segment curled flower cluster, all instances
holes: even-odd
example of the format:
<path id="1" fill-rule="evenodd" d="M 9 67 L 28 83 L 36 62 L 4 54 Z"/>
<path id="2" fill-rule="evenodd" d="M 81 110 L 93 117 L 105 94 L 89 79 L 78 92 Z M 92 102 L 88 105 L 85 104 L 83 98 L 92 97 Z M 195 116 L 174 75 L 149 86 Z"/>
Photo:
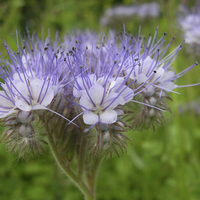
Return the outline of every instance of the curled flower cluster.
<path id="1" fill-rule="evenodd" d="M 196 63 L 176 75 L 171 65 L 177 53 L 182 48 L 182 44 L 169 54 L 165 55 L 172 41 L 165 46 L 164 44 L 166 33 L 159 39 L 157 39 L 157 29 L 154 36 L 149 35 L 146 43 L 144 38 L 131 36 L 124 30 L 116 36 L 111 34 L 109 38 L 103 37 L 98 39 L 95 34 L 88 32 L 84 34 L 80 33 L 73 37 L 66 37 L 62 44 L 58 43 L 58 37 L 53 44 L 49 37 L 44 41 L 40 41 L 35 34 L 32 38 L 29 33 L 20 47 L 18 43 L 18 53 L 13 52 L 6 44 L 4 44 L 10 58 L 7 62 L 2 56 L 0 74 L 2 79 L 0 95 L 0 117 L 4 125 L 8 127 L 7 131 L 3 134 L 2 138 L 11 148 L 11 152 L 18 151 L 30 150 L 39 154 L 43 149 L 42 145 L 45 141 L 39 132 L 37 132 L 35 127 L 38 119 L 43 122 L 47 132 L 54 132 L 53 138 L 57 138 L 56 144 L 60 145 L 58 149 L 63 154 L 73 146 L 73 154 L 75 153 L 74 148 L 79 148 L 83 141 L 87 140 L 87 151 L 88 156 L 106 156 L 115 154 L 119 155 L 119 151 L 125 152 L 127 143 L 129 139 L 126 135 L 127 130 L 131 128 L 134 129 L 155 128 L 155 123 L 163 123 L 164 119 L 162 111 L 170 110 L 166 104 L 165 99 L 170 99 L 170 93 L 180 86 L 176 85 L 175 81 L 186 73 L 197 64 Z M 71 163 L 72 154 L 71 153 L 68 159 Z"/>
<path id="2" fill-rule="evenodd" d="M 136 5 L 132 5 L 126 6 L 120 5 L 107 9 L 103 15 L 100 20 L 100 23 L 105 26 L 114 24 L 114 21 L 122 21 L 127 20 L 134 16 L 142 19 L 143 18 L 158 18 L 160 14 L 160 11 L 159 4 L 155 2 L 150 2 L 152 3 L 145 3 Z"/>
<path id="3" fill-rule="evenodd" d="M 62 90 L 60 74 L 57 73 L 59 63 L 59 59 L 56 59 L 52 50 L 45 48 L 49 45 L 48 42 L 49 38 L 47 38 L 45 42 L 39 41 L 37 37 L 32 38 L 28 35 L 26 42 L 22 47 L 18 46 L 18 52 L 16 53 L 9 49 L 6 43 L 4 45 L 8 53 L 10 60 L 6 61 L 2 56 L 0 72 L 1 77 L 4 81 L 1 83 L 0 100 L 0 118 L 3 119 L 3 125 L 10 128 L 3 134 L 2 139 L 7 143 L 7 147 L 12 150 L 10 152 L 16 151 L 23 156 L 26 156 L 26 151 L 31 153 L 33 155 L 39 155 L 42 150 L 44 153 L 44 149 L 40 143 L 46 143 L 43 139 L 42 140 L 36 131 L 35 126 L 38 126 L 35 119 L 35 112 L 48 109 L 48 106 L 59 92 Z"/>
<path id="4" fill-rule="evenodd" d="M 178 21 L 178 23 L 183 33 L 183 38 L 184 38 L 186 43 L 191 47 L 190 51 L 193 49 L 198 51 L 199 53 L 200 45 L 200 12 L 199 10 L 200 6 L 198 3 L 195 8 L 191 11 L 190 11 L 185 7 L 182 6 L 181 9 L 183 13 L 183 14 L 179 16 Z"/>

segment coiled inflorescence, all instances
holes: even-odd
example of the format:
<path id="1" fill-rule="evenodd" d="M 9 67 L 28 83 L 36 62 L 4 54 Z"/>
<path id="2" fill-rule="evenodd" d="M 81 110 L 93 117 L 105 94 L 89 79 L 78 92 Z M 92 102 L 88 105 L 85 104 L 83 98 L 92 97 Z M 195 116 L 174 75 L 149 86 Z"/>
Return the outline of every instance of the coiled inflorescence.
<path id="1" fill-rule="evenodd" d="M 185 41 L 188 45 L 187 52 L 189 53 L 193 53 L 193 55 L 197 55 L 198 57 L 198 53 L 200 49 L 200 9 L 200 5 L 197 1 L 197 3 L 194 8 L 190 10 L 184 6 L 182 6 L 180 7 L 182 12 L 183 13 L 179 14 L 178 21 L 178 25 L 180 28 L 182 32 L 182 36 L 185 40 Z"/>
<path id="2" fill-rule="evenodd" d="M 54 140 L 60 140 L 54 143 L 61 146 L 59 149 L 63 155 L 65 151 L 70 151 L 71 142 L 73 141 L 73 148 L 80 148 L 83 135 L 87 145 L 86 146 L 88 157 L 113 155 L 113 153 L 119 155 L 119 151 L 125 152 L 127 143 L 129 139 L 126 135 L 128 129 L 138 129 L 155 128 L 155 123 L 163 123 L 164 119 L 162 111 L 170 110 L 166 104 L 165 99 L 170 99 L 170 93 L 179 86 L 175 84 L 175 81 L 186 73 L 197 64 L 194 64 L 178 74 L 175 74 L 172 64 L 177 53 L 182 48 L 182 44 L 173 51 L 166 55 L 166 53 L 172 41 L 164 47 L 164 43 L 165 33 L 159 40 L 157 36 L 157 29 L 153 38 L 150 34 L 147 41 L 140 37 L 133 37 L 124 30 L 116 36 L 111 34 L 107 39 L 104 35 L 100 40 L 96 35 L 89 32 L 84 33 L 80 33 L 73 37 L 66 37 L 62 44 L 58 44 L 58 37 L 53 44 L 49 37 L 44 41 L 40 41 L 35 34 L 31 38 L 29 34 L 22 42 L 22 48 L 18 43 L 18 53 L 14 52 L 5 44 L 10 60 L 5 60 L 2 56 L 0 74 L 2 79 L 0 95 L 0 117 L 7 130 L 2 137 L 12 152 L 17 151 L 22 152 L 26 150 L 39 154 L 44 150 L 42 144 L 45 140 L 36 127 L 38 121 L 49 127 L 45 130 L 54 133 Z M 57 127 L 50 125 L 55 123 Z M 62 122 L 60 125 L 58 119 Z"/>

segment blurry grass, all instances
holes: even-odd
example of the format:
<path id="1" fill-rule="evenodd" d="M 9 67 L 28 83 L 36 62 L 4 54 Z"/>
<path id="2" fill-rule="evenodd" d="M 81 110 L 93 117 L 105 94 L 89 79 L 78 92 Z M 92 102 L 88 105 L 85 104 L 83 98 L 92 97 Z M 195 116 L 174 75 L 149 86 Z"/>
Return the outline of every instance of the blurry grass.
<path id="1" fill-rule="evenodd" d="M 157 127 L 155 133 L 151 130 L 139 132 L 131 131 L 129 134 L 133 142 L 133 146 L 129 144 L 128 149 L 128 153 L 104 162 L 101 167 L 97 184 L 97 200 L 121 200 L 125 199 L 146 200 L 200 200 L 200 194 L 200 117 L 194 113 L 196 110 L 192 109 L 180 114 L 178 107 L 197 99 L 200 95 L 199 85 L 195 87 L 181 88 L 176 90 L 182 95 L 172 94 L 173 102 L 169 102 L 172 114 L 166 112 L 166 126 Z M 75 1 L 64 1 L 59 0 L 56 4 L 53 0 L 43 2 L 41 1 L 34 1 L 10 0 L 1 3 L 0 11 L 0 34 L 12 45 L 9 34 L 15 32 L 15 28 L 22 31 L 27 24 L 25 19 L 33 20 L 34 26 L 28 29 L 41 32 L 42 26 L 46 32 L 50 28 L 53 35 L 58 28 L 61 36 L 71 29 L 78 28 L 84 29 L 87 28 L 107 31 L 107 29 L 99 25 L 99 18 L 104 10 L 112 5 L 116 5 L 120 1 L 101 1 L 103 2 L 88 0 L 83 2 Z M 73 184 L 73 183 L 64 176 L 57 167 L 54 160 L 49 152 L 44 156 L 39 159 L 31 159 L 26 162 L 5 151 L 5 144 L 0 144 L 0 200 L 51 200 L 58 199 L 60 200 L 83 199 L 82 195 Z M 168 43 L 174 35 L 176 39 L 170 47 L 170 51 L 180 44 L 182 40 L 179 30 L 176 24 L 176 10 L 180 1 L 170 1 L 160 1 L 161 11 L 161 16 L 157 19 L 152 19 L 140 20 L 136 18 L 132 18 L 126 22 L 126 28 L 134 34 L 138 33 L 139 25 L 141 25 L 141 33 L 147 36 L 149 32 L 154 34 L 155 29 L 159 24 L 159 38 L 167 31 L 166 39 Z M 173 67 L 179 72 L 200 59 L 185 54 L 186 43 L 179 53 Z M 178 84 L 185 85 L 189 83 L 193 83 L 200 82 L 200 71 L 199 66 L 197 66 L 178 81 Z M 112 27 L 119 31 L 123 27 L 118 22 L 118 26 Z M 130 5 L 130 1 L 123 1 L 126 5 Z M 26 11 L 26 15 L 22 15 L 22 11 Z"/>

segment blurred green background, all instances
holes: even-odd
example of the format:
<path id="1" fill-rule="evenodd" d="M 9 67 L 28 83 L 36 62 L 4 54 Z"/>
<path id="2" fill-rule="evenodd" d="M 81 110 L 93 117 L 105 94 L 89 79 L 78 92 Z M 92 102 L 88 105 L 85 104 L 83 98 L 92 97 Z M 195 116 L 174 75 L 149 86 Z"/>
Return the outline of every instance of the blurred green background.
<path id="1" fill-rule="evenodd" d="M 130 199 L 139 200 L 200 200 L 200 117 L 197 111 L 200 106 L 200 86 L 185 88 L 176 89 L 182 95 L 172 94 L 173 102 L 168 102 L 173 114 L 166 113 L 166 125 L 157 128 L 155 132 L 151 130 L 139 132 L 129 132 L 133 145 L 129 144 L 127 154 L 121 155 L 121 159 L 116 157 L 106 161 L 101 166 L 97 183 L 97 200 L 126 200 Z M 72 30 L 81 29 L 89 29 L 100 31 L 108 32 L 109 28 L 119 32 L 125 22 L 126 29 L 131 31 L 135 35 L 138 31 L 141 24 L 141 34 L 148 36 L 149 32 L 154 34 L 156 26 L 159 26 L 159 36 L 161 37 L 165 31 L 169 34 L 166 37 L 166 45 L 174 35 L 176 39 L 170 47 L 171 51 L 182 42 L 182 37 L 177 22 L 178 11 L 178 6 L 182 3 L 188 6 L 193 6 L 196 1 L 165 0 L 156 1 L 159 5 L 160 12 L 159 17 L 155 18 L 148 17 L 142 19 L 136 16 L 125 18 L 117 19 L 112 23 L 105 26 L 101 25 L 100 20 L 106 10 L 112 7 L 120 5 L 130 6 L 153 1 L 136 0 L 67 0 L 0 0 L 0 34 L 11 46 L 14 45 L 11 34 L 15 34 L 15 31 L 24 32 L 27 28 L 33 33 L 35 30 L 40 36 L 42 28 L 46 34 L 50 28 L 52 38 L 58 29 L 61 37 L 65 34 Z M 18 158 L 17 155 L 11 155 L 5 149 L 5 144 L 0 144 L 0 200 L 82 200 L 83 196 L 73 184 L 58 168 L 49 150 L 46 154 L 38 159 L 30 159 L 27 161 Z M 184 44 L 173 66 L 178 72 L 193 64 L 196 61 L 200 61 L 199 57 L 187 53 L 188 46 Z M 200 82 L 200 66 L 197 66 L 178 81 L 178 84 L 184 84 Z M 2 43 L 0 45 L 0 51 L 5 54 Z"/>

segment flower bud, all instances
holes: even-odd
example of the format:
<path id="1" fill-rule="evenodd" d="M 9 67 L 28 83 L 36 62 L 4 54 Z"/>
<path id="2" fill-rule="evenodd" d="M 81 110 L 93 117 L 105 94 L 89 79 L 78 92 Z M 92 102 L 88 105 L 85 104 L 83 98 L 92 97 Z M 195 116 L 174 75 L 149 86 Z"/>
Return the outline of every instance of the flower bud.
<path id="1" fill-rule="evenodd" d="M 28 124 L 21 124 L 18 130 L 18 132 L 21 137 L 25 137 L 32 138 L 35 136 L 35 133 L 33 128 L 32 125 Z"/>
<path id="2" fill-rule="evenodd" d="M 148 117 L 153 117 L 155 114 L 155 110 L 152 108 L 150 108 L 148 112 Z"/>
<path id="3" fill-rule="evenodd" d="M 17 117 L 13 116 L 9 116 L 5 118 L 4 121 L 5 125 L 10 126 L 14 126 L 19 124 L 19 119 L 18 121 Z"/>
<path id="4" fill-rule="evenodd" d="M 113 126 L 114 131 L 121 131 L 126 130 L 124 128 L 124 124 L 122 122 L 118 121 L 119 122 L 116 122 Z"/>
<path id="5" fill-rule="evenodd" d="M 18 114 L 18 120 L 22 123 L 30 123 L 28 122 L 34 121 L 34 117 L 32 112 L 28 111 L 20 111 Z"/>

